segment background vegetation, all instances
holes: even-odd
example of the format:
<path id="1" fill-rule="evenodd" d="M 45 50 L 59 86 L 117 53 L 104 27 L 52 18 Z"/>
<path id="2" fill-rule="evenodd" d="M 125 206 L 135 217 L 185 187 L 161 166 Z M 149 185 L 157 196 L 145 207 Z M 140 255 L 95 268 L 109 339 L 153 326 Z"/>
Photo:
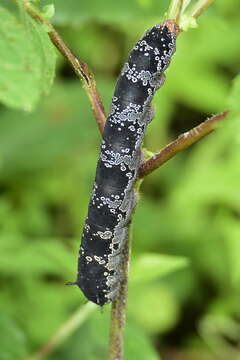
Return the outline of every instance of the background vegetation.
<path id="1" fill-rule="evenodd" d="M 198 27 L 179 36 L 176 55 L 168 71 L 166 83 L 154 100 L 156 115 L 148 130 L 145 145 L 154 151 L 202 121 L 209 115 L 227 109 L 232 110 L 231 115 L 217 131 L 179 155 L 147 178 L 142 187 L 142 197 L 134 218 L 133 260 L 131 265 L 126 342 L 126 360 L 204 360 L 229 359 L 236 360 L 240 358 L 240 184 L 240 125 L 239 121 L 240 101 L 240 78 L 238 77 L 240 58 L 240 4 L 235 0 L 217 0 L 200 19 Z M 8 0 L 1 0 L 0 9 L 0 151 L 0 288 L 0 360 L 22 360 L 42 346 L 74 312 L 86 303 L 79 289 L 65 287 L 64 282 L 75 279 L 80 235 L 86 212 L 97 160 L 100 137 L 88 100 L 75 75 L 62 58 L 58 58 L 42 26 L 36 24 L 19 8 Z M 56 15 L 51 19 L 64 39 L 94 71 L 100 92 L 108 109 L 117 75 L 133 44 L 148 27 L 160 21 L 168 5 L 168 1 L 146 0 L 99 1 L 53 0 Z M 105 306 L 102 313 L 98 310 L 92 312 L 72 335 L 51 354 L 47 359 L 96 360 L 105 359 L 107 350 L 109 306 Z"/>

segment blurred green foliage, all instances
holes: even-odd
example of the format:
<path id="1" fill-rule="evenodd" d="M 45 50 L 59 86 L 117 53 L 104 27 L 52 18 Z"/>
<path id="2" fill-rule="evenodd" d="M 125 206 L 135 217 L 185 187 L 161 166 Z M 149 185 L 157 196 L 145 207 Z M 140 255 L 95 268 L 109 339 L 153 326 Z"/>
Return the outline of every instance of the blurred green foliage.
<path id="1" fill-rule="evenodd" d="M 7 105 L 17 108 L 21 108 L 25 110 L 32 110 L 36 102 L 44 92 L 48 92 L 53 80 L 55 64 L 55 53 L 52 44 L 50 44 L 47 34 L 36 22 L 29 18 L 23 10 L 19 13 L 20 19 L 14 16 L 4 8 L 0 8 L 1 36 L 0 49 L 2 56 L 1 55 L 0 99 Z"/>
<path id="2" fill-rule="evenodd" d="M 165 84 L 154 100 L 157 115 L 149 127 L 145 143 L 148 149 L 155 151 L 180 134 L 204 120 L 208 115 L 228 108 L 233 111 L 216 132 L 179 155 L 147 178 L 143 183 L 141 200 L 134 216 L 133 258 L 130 275 L 128 317 L 126 336 L 126 360 L 177 359 L 192 360 L 239 359 L 240 283 L 240 154 L 239 150 L 240 140 L 240 88 L 239 65 L 240 3 L 234 0 L 219 0 L 200 18 L 198 28 L 182 34 L 178 39 L 177 52 L 168 72 Z M 80 306 L 84 310 L 85 299 L 78 289 L 65 287 L 64 282 L 75 279 L 80 234 L 86 212 L 97 160 L 100 137 L 86 96 L 75 75 L 62 58 L 58 58 L 55 81 L 50 91 L 53 82 L 56 52 L 48 39 L 44 28 L 31 20 L 22 9 L 7 0 L 2 0 L 0 6 L 0 99 L 2 103 L 0 110 L 0 287 L 0 360 L 21 360 L 42 346 Z M 117 75 L 132 46 L 146 28 L 160 21 L 168 5 L 169 1 L 135 0 L 118 2 L 93 0 L 88 2 L 58 0 L 40 2 L 40 6 L 55 3 L 55 14 L 52 20 L 65 40 L 94 71 L 104 103 L 108 109 Z M 102 312 L 95 311 L 80 325 L 76 332 L 50 355 L 49 359 L 87 360 L 106 359 L 108 338 L 109 305 Z"/>

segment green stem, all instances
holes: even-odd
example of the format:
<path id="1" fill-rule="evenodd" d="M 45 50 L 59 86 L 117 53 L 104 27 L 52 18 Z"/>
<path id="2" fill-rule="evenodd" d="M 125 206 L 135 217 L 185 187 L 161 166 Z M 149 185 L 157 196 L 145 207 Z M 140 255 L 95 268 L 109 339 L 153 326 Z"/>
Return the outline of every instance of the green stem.
<path id="1" fill-rule="evenodd" d="M 82 306 L 65 322 L 49 341 L 49 342 L 42 347 L 38 352 L 27 359 L 28 360 L 41 360 L 48 356 L 51 353 L 71 335 L 88 317 L 93 311 L 97 309 L 97 306 L 91 302 L 88 302 L 86 305 Z"/>
<path id="2" fill-rule="evenodd" d="M 190 10 L 190 12 L 189 12 L 192 17 L 197 18 L 202 14 L 204 10 L 212 4 L 215 0 L 199 0 Z"/>
<path id="3" fill-rule="evenodd" d="M 173 20 L 178 24 L 179 22 L 180 16 L 182 11 L 183 1 L 184 0 L 171 0 L 171 1 L 167 15 L 167 18 Z"/>
<path id="4" fill-rule="evenodd" d="M 181 13 L 183 14 L 189 5 L 191 1 L 192 0 L 183 0 L 182 10 Z"/>

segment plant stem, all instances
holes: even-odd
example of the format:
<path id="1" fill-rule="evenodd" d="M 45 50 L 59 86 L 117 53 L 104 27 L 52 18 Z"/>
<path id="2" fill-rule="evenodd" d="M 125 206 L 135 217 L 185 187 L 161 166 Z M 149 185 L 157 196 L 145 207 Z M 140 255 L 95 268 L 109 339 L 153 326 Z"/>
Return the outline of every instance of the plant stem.
<path id="1" fill-rule="evenodd" d="M 167 15 L 167 18 L 173 20 L 178 24 L 179 22 L 180 15 L 182 10 L 183 2 L 183 0 L 171 0 L 171 1 Z"/>
<path id="2" fill-rule="evenodd" d="M 215 0 L 199 0 L 190 10 L 189 12 L 192 17 L 197 18 L 201 15 L 204 10 L 212 4 Z"/>
<path id="3" fill-rule="evenodd" d="M 225 119 L 229 112 L 226 111 L 213 116 L 194 128 L 182 134 L 174 141 L 170 143 L 143 163 L 139 171 L 139 178 L 142 178 L 148 175 L 156 169 L 158 168 L 174 156 L 181 151 L 185 149 L 205 136 L 214 131 L 218 123 L 224 119 Z"/>
<path id="4" fill-rule="evenodd" d="M 130 253 L 131 246 L 132 228 L 129 224 L 128 234 L 128 238 L 126 241 L 123 252 L 123 258 L 124 260 L 122 264 L 122 279 L 118 296 L 112 303 L 111 318 L 110 328 L 109 345 L 109 360 L 123 360 L 124 342 L 124 337 L 125 321 L 126 315 L 125 313 L 126 309 L 128 286 L 128 276 Z"/>
<path id="5" fill-rule="evenodd" d="M 58 33 L 54 28 L 43 16 L 37 9 L 30 4 L 29 0 L 21 0 L 28 14 L 39 23 L 45 25 L 50 39 L 54 45 L 65 58 L 74 70 L 83 83 L 83 86 L 89 98 L 94 115 L 98 126 L 101 133 L 102 133 L 105 125 L 106 115 L 102 101 L 99 93 L 97 89 L 95 80 L 92 72 L 86 63 L 82 62 L 65 43 Z"/>
<path id="6" fill-rule="evenodd" d="M 29 358 L 26 360 L 41 360 L 43 359 L 51 353 L 52 353 L 55 348 L 56 348 L 66 340 L 85 320 L 92 312 L 98 308 L 96 305 L 91 302 L 89 302 L 85 305 L 80 307 L 60 328 L 49 341 L 49 342 L 42 347 L 37 353 L 33 355 Z"/>
<path id="7" fill-rule="evenodd" d="M 183 14 L 189 5 L 191 1 L 192 0 L 183 0 L 182 11 Z"/>

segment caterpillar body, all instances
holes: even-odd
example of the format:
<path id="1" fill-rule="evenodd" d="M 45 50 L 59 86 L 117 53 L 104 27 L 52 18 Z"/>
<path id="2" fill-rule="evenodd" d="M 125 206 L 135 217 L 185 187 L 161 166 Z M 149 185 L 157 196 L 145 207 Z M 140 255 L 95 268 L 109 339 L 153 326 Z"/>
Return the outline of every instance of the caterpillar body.
<path id="1" fill-rule="evenodd" d="M 157 89 L 164 83 L 164 72 L 168 66 L 175 49 L 176 37 L 178 29 L 174 21 L 168 20 L 149 29 L 133 48 L 127 61 L 124 66 L 118 79 L 112 100 L 111 109 L 105 125 L 98 164 L 87 216 L 83 232 L 78 261 L 78 273 L 77 280 L 74 284 L 78 285 L 88 299 L 101 306 L 114 300 L 118 293 L 122 277 L 121 270 L 121 264 L 123 260 L 123 250 L 128 234 L 128 228 L 132 212 L 136 202 L 136 197 L 133 188 L 142 159 L 141 146 L 146 128 L 152 117 L 150 103 Z"/>

